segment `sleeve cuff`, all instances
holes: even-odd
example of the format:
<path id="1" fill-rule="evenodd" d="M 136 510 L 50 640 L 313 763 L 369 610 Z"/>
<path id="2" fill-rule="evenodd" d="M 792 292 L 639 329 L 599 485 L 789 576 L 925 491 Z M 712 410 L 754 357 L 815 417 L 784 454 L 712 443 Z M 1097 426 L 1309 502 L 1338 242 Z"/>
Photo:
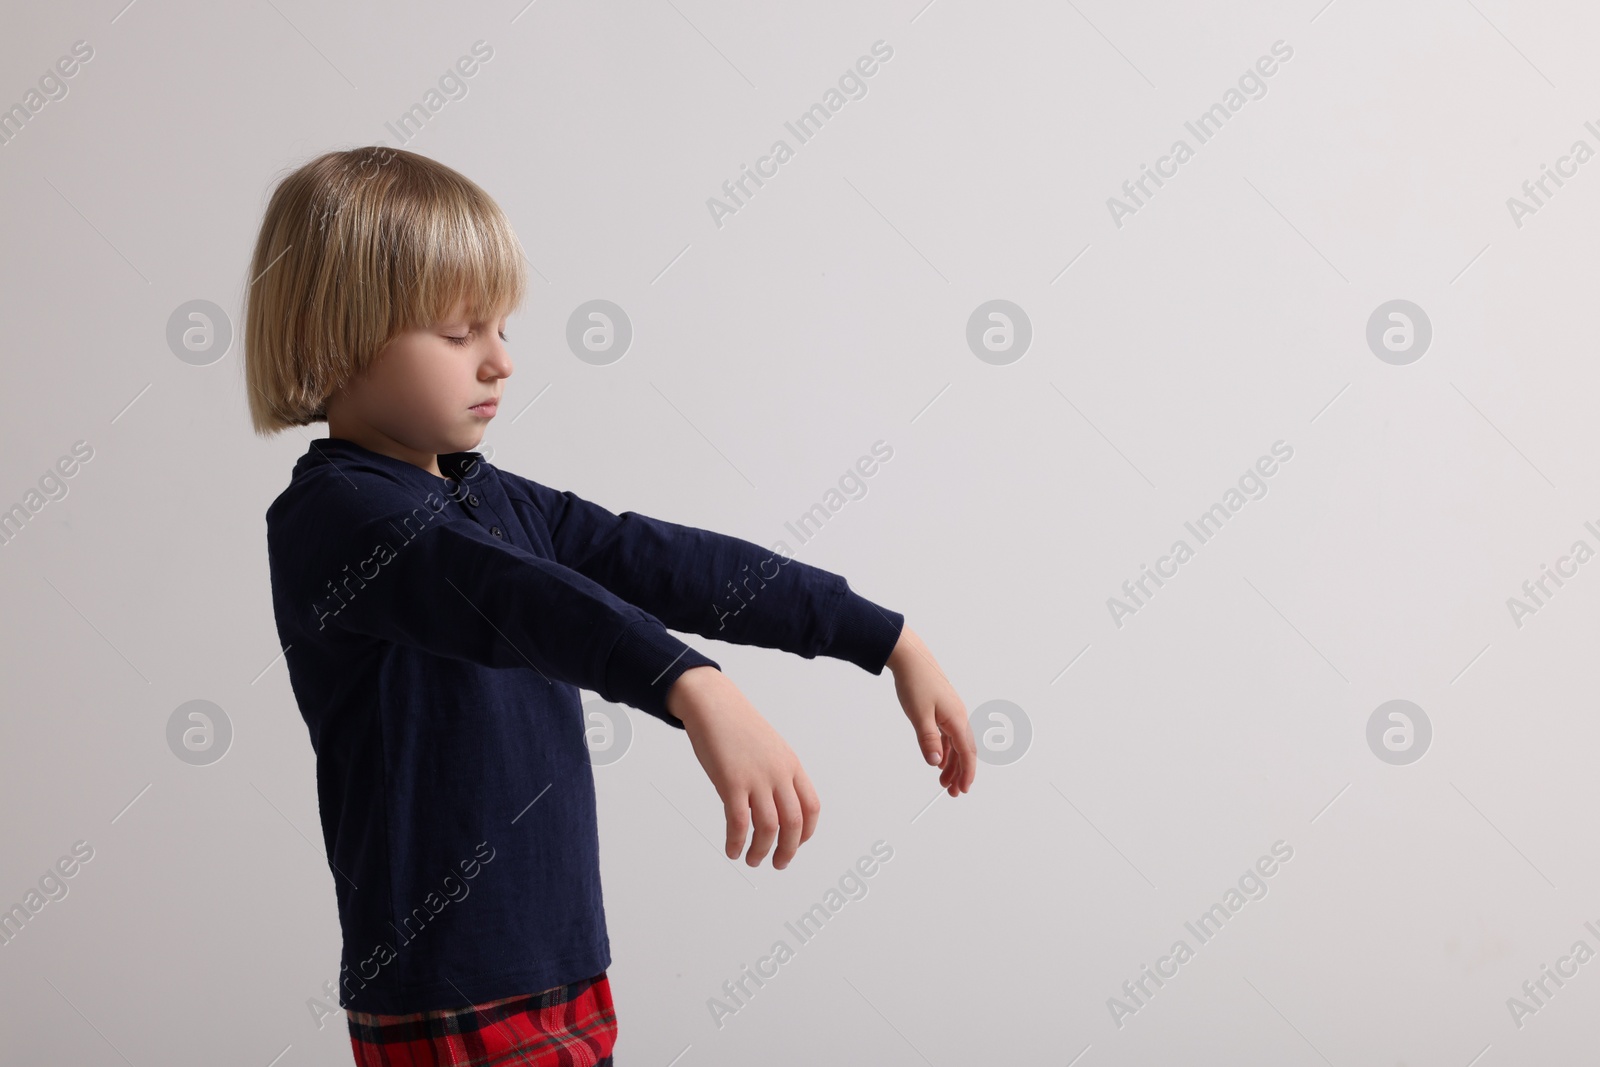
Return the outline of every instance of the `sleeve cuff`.
<path id="1" fill-rule="evenodd" d="M 898 641 L 904 626 L 904 615 L 881 606 L 856 594 L 844 581 L 842 597 L 834 615 L 833 635 L 824 654 L 850 662 L 875 675 L 881 674 L 889 656 Z"/>
<path id="2" fill-rule="evenodd" d="M 710 666 L 719 670 L 721 665 L 673 636 L 655 619 L 646 619 L 636 623 L 623 632 L 612 649 L 605 671 L 607 692 L 602 694 L 606 699 L 635 707 L 679 729 L 684 729 L 683 723 L 666 709 L 666 697 L 677 677 L 693 667 Z"/>

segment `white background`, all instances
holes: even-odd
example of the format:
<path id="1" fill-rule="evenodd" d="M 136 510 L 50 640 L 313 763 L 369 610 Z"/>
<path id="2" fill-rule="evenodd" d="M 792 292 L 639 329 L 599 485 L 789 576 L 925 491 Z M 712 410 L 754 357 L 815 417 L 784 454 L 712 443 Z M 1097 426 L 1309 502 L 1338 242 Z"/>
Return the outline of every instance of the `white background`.
<path id="1" fill-rule="evenodd" d="M 79 839 L 96 854 L 0 954 L 4 1064 L 350 1063 L 342 1013 L 319 1028 L 307 1004 L 338 971 L 338 922 L 318 825 L 313 756 L 280 658 L 269 593 L 262 514 L 319 428 L 258 439 L 247 419 L 237 331 L 254 232 L 276 177 L 321 151 L 373 143 L 479 39 L 494 55 L 406 146 L 459 168 L 505 207 L 538 274 L 508 332 L 517 368 L 486 441 L 497 464 L 600 503 L 789 547 L 910 620 L 971 708 L 1014 701 L 1033 728 L 1023 759 L 981 766 L 970 795 L 941 796 L 884 674 L 699 639 L 800 754 L 824 801 L 821 828 L 785 872 L 723 858 L 721 807 L 682 734 L 637 713 L 626 758 L 597 770 L 620 1065 L 895 1063 L 1490 1065 L 1575 1063 L 1594 1044 L 1600 962 L 1591 961 L 1519 1028 L 1506 1001 L 1600 922 L 1594 698 L 1600 562 L 1591 561 L 1518 627 L 1506 602 L 1600 520 L 1593 317 L 1600 160 L 1592 160 L 1518 227 L 1506 201 L 1600 122 L 1596 13 L 1581 3 L 964 3 L 739 5 L 692 0 L 412 5 L 116 1 L 9 12 L 0 43 L 0 107 L 10 107 L 78 39 L 95 55 L 0 153 L 0 322 L 5 323 L 0 508 L 18 504 L 80 439 L 95 455 L 0 553 L 6 713 L 0 719 L 0 904 L 13 904 Z M 1295 450 L 1254 500 L 1120 628 L 1105 604 L 1280 439 Z M 895 850 L 868 887 L 720 1028 L 707 1004 L 880 839 Z M 1277 40 L 1294 55 L 1135 215 L 1114 223 L 1105 201 L 1155 160 Z M 566 349 L 567 315 L 596 297 L 624 307 L 636 337 L 620 362 L 592 367 Z M 167 749 L 167 719 L 189 699 L 214 700 L 234 726 L 224 759 L 191 767 Z M 165 341 L 168 316 L 194 298 L 226 309 L 236 341 L 210 366 L 180 361 Z M 1423 759 L 1390 766 L 1367 747 L 1367 718 L 1389 699 L 1414 700 L 1434 727 Z M 967 317 L 992 298 L 1022 306 L 1034 336 L 1022 359 L 996 367 L 967 348 Z M 1421 360 L 1392 366 L 1367 347 L 1368 316 L 1394 298 L 1422 306 L 1434 335 Z M 879 438 L 895 453 L 810 545 L 785 532 Z M 1184 930 L 1280 839 L 1295 853 L 1209 945 Z M 807 145 L 784 130 L 880 39 L 895 53 Z M 782 137 L 796 156 L 719 228 L 705 202 Z M 1182 937 L 1196 956 L 1119 1027 L 1106 1002 Z"/>

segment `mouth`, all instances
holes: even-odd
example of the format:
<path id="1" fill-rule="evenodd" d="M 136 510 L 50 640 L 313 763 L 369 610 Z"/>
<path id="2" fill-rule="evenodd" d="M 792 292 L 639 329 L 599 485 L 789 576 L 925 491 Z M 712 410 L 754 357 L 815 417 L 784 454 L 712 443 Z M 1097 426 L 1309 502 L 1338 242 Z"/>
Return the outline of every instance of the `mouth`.
<path id="1" fill-rule="evenodd" d="M 487 418 L 491 418 L 496 414 L 498 406 L 498 398 L 494 398 L 473 406 L 467 410 L 481 417 Z"/>

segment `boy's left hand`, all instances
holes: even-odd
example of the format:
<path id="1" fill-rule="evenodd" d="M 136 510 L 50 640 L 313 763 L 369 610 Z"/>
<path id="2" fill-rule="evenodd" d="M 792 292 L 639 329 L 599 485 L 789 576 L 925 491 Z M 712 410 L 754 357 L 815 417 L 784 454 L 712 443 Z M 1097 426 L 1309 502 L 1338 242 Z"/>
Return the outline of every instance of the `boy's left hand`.
<path id="1" fill-rule="evenodd" d="M 916 731 L 925 759 L 941 768 L 940 783 L 953 797 L 970 790 L 976 771 L 976 746 L 965 707 L 950 682 L 939 668 L 922 640 L 907 626 L 903 626 L 901 635 L 886 664 L 894 676 L 896 692 L 903 709 Z"/>

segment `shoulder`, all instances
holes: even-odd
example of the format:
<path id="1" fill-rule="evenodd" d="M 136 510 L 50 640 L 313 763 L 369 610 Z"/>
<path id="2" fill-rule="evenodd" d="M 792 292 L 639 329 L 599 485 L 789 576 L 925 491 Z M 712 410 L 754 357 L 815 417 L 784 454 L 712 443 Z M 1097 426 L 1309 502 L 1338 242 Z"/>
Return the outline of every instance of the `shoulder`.
<path id="1" fill-rule="evenodd" d="M 432 525 L 447 512 L 448 502 L 431 474 L 335 441 L 316 441 L 295 464 L 289 485 L 273 500 L 266 513 L 268 551 L 282 560 L 326 565 L 329 556 L 342 557 L 370 542 L 372 531 L 400 527 L 420 528 Z"/>
<path id="2" fill-rule="evenodd" d="M 514 500 L 529 504 L 544 510 L 553 499 L 558 499 L 560 495 L 556 490 L 504 468 L 496 467 L 486 461 L 481 461 L 480 466 L 487 468 L 499 481 L 507 496 Z"/>
<path id="3" fill-rule="evenodd" d="M 510 502 L 514 505 L 520 505 L 524 513 L 534 515 L 549 530 L 558 529 L 573 506 L 584 503 L 571 491 L 560 490 L 535 480 L 501 468 L 492 468 Z"/>

